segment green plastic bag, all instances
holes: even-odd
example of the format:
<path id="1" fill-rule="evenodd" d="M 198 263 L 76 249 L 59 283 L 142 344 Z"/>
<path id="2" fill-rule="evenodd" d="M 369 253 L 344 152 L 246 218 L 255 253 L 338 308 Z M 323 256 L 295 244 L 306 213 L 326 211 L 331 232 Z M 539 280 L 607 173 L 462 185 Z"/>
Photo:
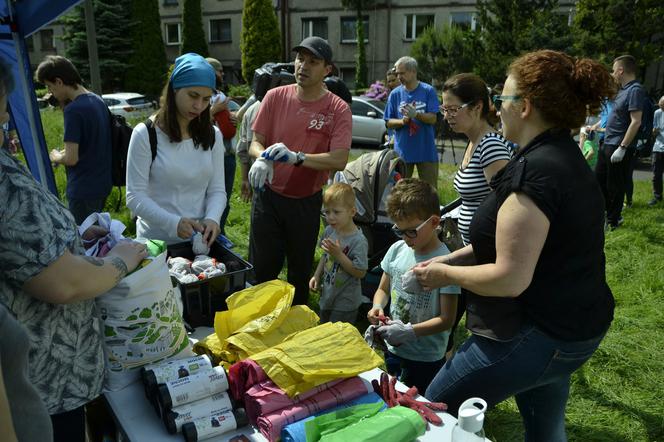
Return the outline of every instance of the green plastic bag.
<path id="1" fill-rule="evenodd" d="M 159 256 L 167 250 L 167 247 L 165 241 L 159 240 L 152 240 L 150 239 L 146 241 L 146 245 L 148 256 L 153 257 Z"/>
<path id="2" fill-rule="evenodd" d="M 341 442 L 356 441 L 360 440 L 366 442 L 405 442 L 412 441 L 425 433 L 426 429 L 426 424 L 421 416 L 415 411 L 405 407 L 397 406 L 374 415 L 337 431 L 327 434 L 321 435 L 320 442 Z M 310 442 L 308 436 L 306 441 Z"/>
<path id="3" fill-rule="evenodd" d="M 305 422 L 306 442 L 315 442 L 320 440 L 322 436 L 333 433 L 349 426 L 355 424 L 363 419 L 373 416 L 379 412 L 384 405 L 381 401 L 375 403 L 358 405 L 338 410 L 318 416 L 311 420 Z"/>

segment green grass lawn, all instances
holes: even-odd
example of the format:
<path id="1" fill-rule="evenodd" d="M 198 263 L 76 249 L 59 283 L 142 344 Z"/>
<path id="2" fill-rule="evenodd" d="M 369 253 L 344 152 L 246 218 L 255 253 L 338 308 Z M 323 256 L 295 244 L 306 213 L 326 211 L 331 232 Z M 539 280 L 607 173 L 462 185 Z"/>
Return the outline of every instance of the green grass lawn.
<path id="1" fill-rule="evenodd" d="M 583 368 L 573 375 L 570 398 L 567 410 L 568 437 L 572 441 L 664 441 L 664 403 L 661 397 L 664 392 L 664 356 L 660 352 L 664 344 L 664 206 L 649 208 L 645 203 L 651 197 L 650 182 L 635 182 L 634 207 L 624 211 L 625 222 L 622 227 L 606 234 L 607 279 L 616 299 L 616 308 L 614 322 L 599 350 Z M 519 414 L 514 401 L 510 399 L 488 413 L 485 425 L 487 436 L 496 442 L 523 440 L 523 432 Z M 231 209 L 226 229 L 227 235 L 236 245 L 235 251 L 245 257 L 248 243 L 250 205 L 239 199 L 239 167 L 235 181 L 235 189 L 230 198 Z M 62 146 L 62 112 L 48 110 L 41 113 L 49 148 Z M 439 184 L 441 202 L 448 203 L 457 197 L 452 187 L 453 165 L 441 165 Z M 120 212 L 114 212 L 119 190 L 114 189 L 106 208 L 126 224 L 130 235 L 134 232 L 128 211 L 124 206 Z M 65 184 L 64 171 L 59 167 L 56 173 L 58 188 L 62 197 Z M 310 304 L 316 304 L 317 299 L 313 296 Z"/>

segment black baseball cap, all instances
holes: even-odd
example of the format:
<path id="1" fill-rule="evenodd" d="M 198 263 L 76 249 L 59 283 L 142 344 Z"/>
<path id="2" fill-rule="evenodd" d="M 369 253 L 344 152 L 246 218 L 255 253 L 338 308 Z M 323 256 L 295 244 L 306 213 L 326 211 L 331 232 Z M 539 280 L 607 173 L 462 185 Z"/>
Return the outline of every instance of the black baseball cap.
<path id="1" fill-rule="evenodd" d="M 330 46 L 326 40 L 320 37 L 315 36 L 311 36 L 306 38 L 297 46 L 292 49 L 292 51 L 298 51 L 301 49 L 305 49 L 309 51 L 317 58 L 323 59 L 327 64 L 332 64 L 332 50 Z"/>

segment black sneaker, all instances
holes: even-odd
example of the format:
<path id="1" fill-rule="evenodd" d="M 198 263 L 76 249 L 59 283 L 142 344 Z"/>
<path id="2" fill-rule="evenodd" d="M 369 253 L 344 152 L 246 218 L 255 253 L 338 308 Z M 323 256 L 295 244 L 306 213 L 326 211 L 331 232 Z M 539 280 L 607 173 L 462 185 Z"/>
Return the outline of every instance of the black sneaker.
<path id="1" fill-rule="evenodd" d="M 662 198 L 655 197 L 654 196 L 652 200 L 648 202 L 648 206 L 654 206 L 661 201 L 662 201 Z"/>
<path id="2" fill-rule="evenodd" d="M 621 216 L 616 223 L 611 223 L 610 226 L 610 230 L 612 231 L 616 229 L 624 223 L 624 218 Z"/>

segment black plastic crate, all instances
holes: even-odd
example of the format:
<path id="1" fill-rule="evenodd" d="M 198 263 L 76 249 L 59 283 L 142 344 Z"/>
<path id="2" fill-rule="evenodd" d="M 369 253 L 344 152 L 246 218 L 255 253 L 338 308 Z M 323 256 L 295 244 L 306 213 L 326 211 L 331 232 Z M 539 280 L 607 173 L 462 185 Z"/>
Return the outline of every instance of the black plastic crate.
<path id="1" fill-rule="evenodd" d="M 193 327 L 202 326 L 213 326 L 216 311 L 227 310 L 226 299 L 230 294 L 245 288 L 247 279 L 248 271 L 252 269 L 252 265 L 234 253 L 215 241 L 210 250 L 209 256 L 226 265 L 227 270 L 225 274 L 187 284 L 183 284 L 172 277 L 174 283 L 179 284 L 184 308 L 183 316 L 186 322 Z M 168 245 L 168 257 L 183 257 L 193 261 L 194 257 L 191 241 Z"/>

